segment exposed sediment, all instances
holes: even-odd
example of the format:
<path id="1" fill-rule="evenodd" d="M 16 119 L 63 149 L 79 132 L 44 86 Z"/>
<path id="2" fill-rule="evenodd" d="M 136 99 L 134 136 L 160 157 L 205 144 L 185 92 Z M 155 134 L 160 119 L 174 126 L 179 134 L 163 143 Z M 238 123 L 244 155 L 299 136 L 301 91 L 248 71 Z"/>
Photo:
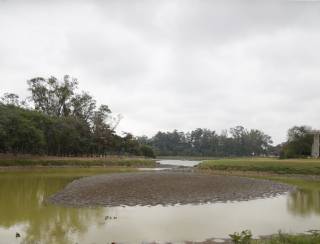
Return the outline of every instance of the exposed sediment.
<path id="1" fill-rule="evenodd" d="M 292 186 L 267 180 L 252 179 L 243 177 L 212 175 L 190 172 L 184 172 L 164 171 L 162 172 L 152 172 L 130 173 L 108 174 L 88 177 L 73 181 L 62 190 L 49 198 L 48 201 L 51 203 L 80 207 L 91 206 L 118 206 L 125 205 L 129 206 L 142 205 L 151 205 L 195 204 L 211 202 L 240 201 L 273 196 L 293 190 Z"/>

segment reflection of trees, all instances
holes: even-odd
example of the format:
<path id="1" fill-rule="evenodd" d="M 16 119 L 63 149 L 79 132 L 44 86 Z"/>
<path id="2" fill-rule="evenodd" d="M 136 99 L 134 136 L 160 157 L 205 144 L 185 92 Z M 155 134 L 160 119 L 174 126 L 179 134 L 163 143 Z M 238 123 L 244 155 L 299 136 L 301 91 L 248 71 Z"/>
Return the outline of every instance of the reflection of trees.
<path id="1" fill-rule="evenodd" d="M 10 174 L 1 175 L 0 180 L 0 225 L 7 228 L 17 224 L 27 224 L 26 236 L 23 236 L 25 243 L 36 243 L 41 240 L 41 243 L 70 243 L 69 237 L 71 233 L 76 232 L 82 233 L 86 231 L 89 225 L 93 222 L 97 223 L 99 218 L 103 218 L 103 209 L 87 209 L 67 208 L 43 204 L 43 199 L 55 192 L 59 190 L 70 181 L 70 178 L 60 177 L 42 177 L 38 174 L 34 175 L 27 173 L 23 175 L 10 173 Z"/>
<path id="2" fill-rule="evenodd" d="M 292 192 L 289 196 L 287 204 L 289 211 L 295 214 L 305 216 L 310 214 L 315 213 L 320 215 L 320 190 L 303 189 L 299 189 L 299 190 Z"/>

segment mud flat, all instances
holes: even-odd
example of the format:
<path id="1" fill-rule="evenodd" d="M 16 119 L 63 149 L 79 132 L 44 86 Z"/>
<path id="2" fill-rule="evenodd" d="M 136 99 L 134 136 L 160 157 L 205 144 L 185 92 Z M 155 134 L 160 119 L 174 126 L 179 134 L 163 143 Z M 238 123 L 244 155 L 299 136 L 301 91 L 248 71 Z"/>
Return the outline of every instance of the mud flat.
<path id="1" fill-rule="evenodd" d="M 132 173 L 110 174 L 87 177 L 74 181 L 67 185 L 63 190 L 48 198 L 48 202 L 62 205 L 79 207 L 96 206 L 117 206 L 154 205 L 195 204 L 213 202 L 238 201 L 275 196 L 293 190 L 292 186 L 271 181 L 232 176 L 211 175 L 207 174 L 190 172 L 179 172 L 161 171 L 159 172 L 148 172 Z"/>

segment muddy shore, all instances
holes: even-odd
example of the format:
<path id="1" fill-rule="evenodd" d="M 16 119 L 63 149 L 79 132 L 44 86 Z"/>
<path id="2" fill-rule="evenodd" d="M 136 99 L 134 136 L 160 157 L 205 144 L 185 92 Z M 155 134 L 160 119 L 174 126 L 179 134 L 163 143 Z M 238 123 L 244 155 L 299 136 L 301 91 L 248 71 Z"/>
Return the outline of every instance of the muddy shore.
<path id="1" fill-rule="evenodd" d="M 62 190 L 49 198 L 47 202 L 51 203 L 77 207 L 94 206 L 119 206 L 152 205 L 195 204 L 213 202 L 220 202 L 246 200 L 273 196 L 293 190 L 292 186 L 267 180 L 261 180 L 242 177 L 232 176 L 210 175 L 201 173 L 187 172 L 177 172 L 165 171 L 163 172 L 150 172 L 132 173 L 110 174 L 87 177 L 73 181 Z"/>

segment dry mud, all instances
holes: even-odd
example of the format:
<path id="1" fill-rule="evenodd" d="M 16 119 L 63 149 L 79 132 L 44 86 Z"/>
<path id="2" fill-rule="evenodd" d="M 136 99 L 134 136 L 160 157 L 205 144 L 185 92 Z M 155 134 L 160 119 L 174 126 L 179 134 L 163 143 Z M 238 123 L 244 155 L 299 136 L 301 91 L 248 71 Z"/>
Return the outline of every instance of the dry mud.
<path id="1" fill-rule="evenodd" d="M 213 202 L 238 201 L 269 197 L 284 193 L 293 190 L 292 186 L 271 181 L 233 176 L 210 175 L 201 173 L 185 172 L 164 171 L 162 172 L 151 172 L 129 173 L 110 174 L 87 177 L 73 181 L 62 190 L 49 198 L 48 201 L 51 203 L 77 207 L 100 206 L 124 206 L 147 205 L 151 206 L 155 205 L 194 204 Z"/>

